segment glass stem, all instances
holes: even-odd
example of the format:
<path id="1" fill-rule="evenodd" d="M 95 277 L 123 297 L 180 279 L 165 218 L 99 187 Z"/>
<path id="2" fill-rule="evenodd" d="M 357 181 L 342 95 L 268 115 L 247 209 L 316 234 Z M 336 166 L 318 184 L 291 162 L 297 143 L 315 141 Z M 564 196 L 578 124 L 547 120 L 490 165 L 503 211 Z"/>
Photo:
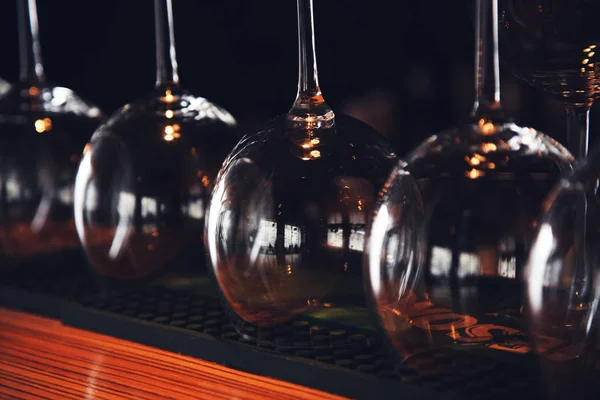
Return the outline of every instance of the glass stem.
<path id="1" fill-rule="evenodd" d="M 154 0 L 155 10 L 155 24 L 156 46 L 156 54 L 157 70 L 156 87 L 169 87 L 179 85 L 178 66 L 176 56 L 173 15 L 172 0 Z"/>
<path id="2" fill-rule="evenodd" d="M 567 140 L 569 149 L 576 159 L 582 159 L 587 157 L 589 137 L 589 123 L 590 107 L 586 105 L 582 106 L 566 106 L 567 124 Z"/>
<path id="3" fill-rule="evenodd" d="M 298 30 L 299 62 L 299 70 L 298 93 L 294 104 L 289 114 L 296 117 L 306 117 L 310 115 L 318 117 L 332 117 L 333 113 L 324 100 L 319 84 L 316 59 L 313 10 L 313 0 L 297 0 Z"/>
<path id="4" fill-rule="evenodd" d="M 499 61 L 498 38 L 498 0 L 476 0 L 476 26 L 475 87 L 476 89 L 473 116 L 478 119 L 484 117 L 488 118 L 493 116 L 502 114 L 502 109 L 500 101 L 500 82 Z"/>
<path id="5" fill-rule="evenodd" d="M 20 69 L 20 78 L 21 82 L 27 82 L 33 85 L 40 85 L 45 81 L 45 77 L 41 54 L 41 49 L 39 39 L 39 30 L 36 0 L 17 0 L 18 21 L 19 35 Z"/>

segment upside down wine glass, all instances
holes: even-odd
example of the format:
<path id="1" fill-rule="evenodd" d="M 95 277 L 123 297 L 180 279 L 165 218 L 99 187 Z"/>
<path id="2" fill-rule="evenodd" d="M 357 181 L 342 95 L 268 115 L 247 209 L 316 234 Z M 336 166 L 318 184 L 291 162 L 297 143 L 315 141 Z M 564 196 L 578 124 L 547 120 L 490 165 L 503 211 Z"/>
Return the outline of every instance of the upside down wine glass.
<path id="1" fill-rule="evenodd" d="M 344 319 L 346 323 L 358 323 L 367 315 L 361 277 L 365 227 L 369 220 L 375 197 L 392 167 L 395 156 L 386 140 L 369 126 L 350 117 L 335 114 L 324 101 L 318 81 L 314 42 L 313 0 L 298 0 L 299 83 L 297 97 L 288 113 L 275 118 L 264 129 L 241 140 L 224 163 L 213 191 L 207 218 L 206 241 L 211 264 L 222 293 L 234 312 L 234 326 L 241 335 L 251 340 L 256 339 L 254 332 L 284 324 L 298 316 L 328 317 Z"/>
<path id="2" fill-rule="evenodd" d="M 585 157 L 588 151 L 589 131 L 589 115 L 592 104 L 600 95 L 600 66 L 596 61 L 597 46 L 600 42 L 600 27 L 597 20 L 600 10 L 600 2 L 587 0 L 500 0 L 500 42 L 503 63 L 517 76 L 535 87 L 542 89 L 564 104 L 567 117 L 567 144 L 573 155 L 579 159 Z"/>
<path id="3" fill-rule="evenodd" d="M 78 163 L 85 145 L 103 118 L 101 111 L 96 107 L 82 100 L 69 88 L 53 86 L 46 79 L 42 62 L 36 4 L 35 0 L 17 0 L 20 50 L 20 81 L 12 85 L 0 99 L 0 255 L 2 268 L 27 264 L 44 256 L 45 269 L 56 256 L 79 255 L 79 245 L 73 220 L 73 187 Z M 63 258 L 55 260 L 65 263 Z"/>
<path id="4" fill-rule="evenodd" d="M 576 171 L 570 178 L 562 180 L 547 200 L 546 211 L 540 222 L 527 267 L 527 305 L 531 316 L 529 326 L 533 339 L 533 344 L 542 361 L 547 384 L 553 386 L 557 398 L 598 393 L 600 389 L 589 384 L 600 380 L 593 365 L 598 361 L 596 338 L 598 289 L 597 282 L 598 205 L 597 183 L 600 161 L 597 149 L 586 160 L 582 160 Z M 566 108 L 568 143 L 574 155 L 581 159 L 585 157 L 588 149 L 590 108 L 599 95 L 600 71 L 596 56 L 600 42 L 600 29 L 597 21 L 600 5 L 597 1 L 579 0 L 500 0 L 502 58 L 507 67 L 524 80 L 562 102 Z"/>
<path id="5" fill-rule="evenodd" d="M 395 168 L 385 186 L 370 229 L 366 260 L 366 274 L 375 312 L 383 329 L 403 360 L 410 362 L 412 356 L 444 348 L 503 350 L 510 353 L 528 353 L 529 346 L 524 333 L 521 294 L 523 267 L 542 200 L 564 171 L 569 171 L 573 158 L 559 143 L 531 128 L 518 126 L 505 116 L 500 101 L 497 38 L 497 0 L 476 0 L 476 100 L 471 118 L 462 126 L 432 136 L 414 150 Z"/>
<path id="6" fill-rule="evenodd" d="M 600 146 L 595 146 L 586 159 L 579 161 L 573 174 L 562 179 L 546 199 L 545 212 L 540 219 L 527 264 L 526 304 L 530 314 L 529 327 L 534 348 L 541 360 L 543 376 L 547 385 L 552 386 L 556 398 L 591 397 L 600 393 L 600 351 L 598 332 L 599 322 L 598 303 L 600 299 L 600 276 L 598 267 L 600 260 L 600 206 L 598 188 L 600 177 Z"/>
<path id="7" fill-rule="evenodd" d="M 104 124 L 95 131 L 79 167 L 76 180 L 74 209 L 77 232 L 90 263 L 100 280 L 105 282 L 146 280 L 164 278 L 172 272 L 185 275 L 184 284 L 197 283 L 195 279 L 198 261 L 204 258 L 202 244 L 205 209 L 210 191 L 222 162 L 237 141 L 236 122 L 230 113 L 203 98 L 191 95 L 180 85 L 175 49 L 172 0 L 155 0 L 157 77 L 154 89 L 144 96 L 120 109 Z"/>

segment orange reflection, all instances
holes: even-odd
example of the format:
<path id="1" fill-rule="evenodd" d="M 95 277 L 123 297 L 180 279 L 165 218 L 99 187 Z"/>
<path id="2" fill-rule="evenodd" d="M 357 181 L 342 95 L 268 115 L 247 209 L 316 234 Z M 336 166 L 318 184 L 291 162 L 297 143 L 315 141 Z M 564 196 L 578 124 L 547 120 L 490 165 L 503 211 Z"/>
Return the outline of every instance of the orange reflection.
<path id="1" fill-rule="evenodd" d="M 483 143 L 481 146 L 483 152 L 486 153 L 493 152 L 497 150 L 497 146 L 493 143 Z"/>
<path id="2" fill-rule="evenodd" d="M 486 119 L 483 118 L 478 121 L 478 125 L 480 129 L 482 134 L 487 135 L 491 135 L 497 132 L 497 129 L 494 123 Z"/>
<path id="3" fill-rule="evenodd" d="M 301 158 L 303 160 L 313 160 L 321 157 L 321 154 L 319 150 L 313 150 L 308 153 L 308 154 Z"/>
<path id="4" fill-rule="evenodd" d="M 468 162 L 472 165 L 479 165 L 480 163 L 479 159 L 478 159 L 475 157 L 470 158 L 470 159 L 467 157 Z"/>
<path id="5" fill-rule="evenodd" d="M 174 97 L 171 91 L 172 90 L 166 90 L 164 99 L 165 101 L 170 103 L 174 101 Z"/>
<path id="6" fill-rule="evenodd" d="M 164 129 L 163 138 L 164 140 L 168 142 L 172 141 L 181 137 L 181 134 L 179 133 L 180 129 L 180 125 L 176 124 L 172 124 L 174 125 L 166 125 Z"/>
<path id="7" fill-rule="evenodd" d="M 470 179 L 476 179 L 480 177 L 485 175 L 486 174 L 482 171 L 481 171 L 474 168 L 464 174 L 464 175 Z"/>
<path id="8" fill-rule="evenodd" d="M 52 122 L 50 118 L 45 118 L 43 119 L 39 119 L 35 121 L 34 125 L 36 132 L 41 133 L 48 131 L 52 129 Z"/>

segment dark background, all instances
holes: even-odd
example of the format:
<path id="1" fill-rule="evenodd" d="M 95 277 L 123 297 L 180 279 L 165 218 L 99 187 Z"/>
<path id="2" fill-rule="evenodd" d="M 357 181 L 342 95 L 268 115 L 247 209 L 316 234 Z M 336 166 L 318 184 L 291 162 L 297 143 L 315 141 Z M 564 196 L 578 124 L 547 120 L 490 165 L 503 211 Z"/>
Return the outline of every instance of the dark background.
<path id="1" fill-rule="evenodd" d="M 401 155 L 426 137 L 459 122 L 467 116 L 473 101 L 473 71 L 474 31 L 470 0 L 453 1 L 315 0 L 316 43 L 321 86 L 327 102 L 335 111 L 348 113 L 372 125 L 390 138 Z M 174 5 L 177 50 L 182 84 L 194 93 L 203 96 L 228 109 L 238 120 L 245 131 L 252 131 L 276 115 L 287 111 L 295 98 L 297 86 L 297 43 L 296 2 L 292 0 L 225 0 L 221 1 L 175 0 Z M 47 77 L 53 83 L 71 88 L 109 113 L 151 89 L 155 79 L 153 1 L 106 0 L 100 1 L 65 0 L 61 1 L 38 0 L 42 54 Z M 534 126 L 562 141 L 564 135 L 564 111 L 559 104 L 502 70 L 503 103 L 518 123 Z M 18 80 L 18 62 L 16 0 L 3 0 L 0 9 L 0 77 L 10 81 Z"/>

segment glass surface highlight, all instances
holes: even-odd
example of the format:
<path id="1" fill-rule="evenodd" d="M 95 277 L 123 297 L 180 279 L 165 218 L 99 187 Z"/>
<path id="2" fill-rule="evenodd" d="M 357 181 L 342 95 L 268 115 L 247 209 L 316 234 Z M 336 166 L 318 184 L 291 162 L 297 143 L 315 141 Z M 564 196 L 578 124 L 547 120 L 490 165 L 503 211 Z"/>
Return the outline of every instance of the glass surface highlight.
<path id="1" fill-rule="evenodd" d="M 51 85 L 46 79 L 41 58 L 36 5 L 36 1 L 18 0 L 21 80 L 11 86 L 0 98 L 0 246 L 2 268 L 12 268 L 45 256 L 45 265 L 51 264 L 50 256 L 60 256 L 78 254 L 79 246 L 73 219 L 73 188 L 77 167 L 84 147 L 94 130 L 104 118 L 102 112 L 95 106 L 83 100 L 70 89 Z"/>
<path id="2" fill-rule="evenodd" d="M 365 231 L 378 193 L 394 163 L 395 156 L 386 140 L 369 126 L 351 117 L 335 114 L 325 103 L 318 82 L 314 46 L 312 0 L 298 0 L 299 52 L 299 81 L 296 101 L 288 113 L 274 119 L 261 131 L 247 136 L 235 147 L 221 170 L 211 199 L 207 221 L 206 240 L 210 262 L 224 297 L 233 310 L 235 328 L 247 339 L 257 340 L 257 328 L 273 327 L 301 316 L 334 315 L 348 321 L 356 313 L 362 317 L 368 317 L 362 284 L 362 259 Z"/>
<path id="3" fill-rule="evenodd" d="M 598 267 L 600 259 L 600 208 L 598 188 L 600 176 L 600 148 L 596 147 L 587 158 L 579 162 L 574 173 L 560 181 L 545 201 L 544 214 L 540 219 L 527 264 L 526 306 L 530 316 L 529 326 L 535 351 L 541 358 L 545 382 L 554 387 L 558 395 L 569 397 L 581 394 L 587 396 L 597 392 L 597 383 L 600 376 L 600 349 L 598 345 L 599 322 L 598 305 L 600 298 L 600 276 Z"/>
<path id="4" fill-rule="evenodd" d="M 204 258 L 203 237 L 205 209 L 216 175 L 224 160 L 237 141 L 236 121 L 229 112 L 203 98 L 194 96 L 180 86 L 175 51 L 172 6 L 170 0 L 155 0 L 157 46 L 157 81 L 154 89 L 139 99 L 123 107 L 95 132 L 79 166 L 75 187 L 75 220 L 78 234 L 91 266 L 98 276 L 112 280 L 135 280 L 175 272 L 193 276 Z"/>
<path id="5" fill-rule="evenodd" d="M 369 230 L 366 263 L 369 291 L 373 300 L 373 311 L 379 317 L 380 325 L 402 360 L 409 362 L 419 353 L 449 348 L 474 351 L 499 350 L 514 354 L 527 354 L 530 350 L 522 308 L 522 287 L 524 266 L 543 199 L 563 173 L 570 171 L 573 158 L 560 144 L 532 128 L 520 127 L 504 116 L 500 102 L 498 59 L 496 36 L 497 22 L 497 0 L 478 0 L 476 10 L 477 25 L 476 34 L 476 102 L 471 119 L 461 126 L 432 136 L 410 153 L 394 170 L 385 186 Z"/>

